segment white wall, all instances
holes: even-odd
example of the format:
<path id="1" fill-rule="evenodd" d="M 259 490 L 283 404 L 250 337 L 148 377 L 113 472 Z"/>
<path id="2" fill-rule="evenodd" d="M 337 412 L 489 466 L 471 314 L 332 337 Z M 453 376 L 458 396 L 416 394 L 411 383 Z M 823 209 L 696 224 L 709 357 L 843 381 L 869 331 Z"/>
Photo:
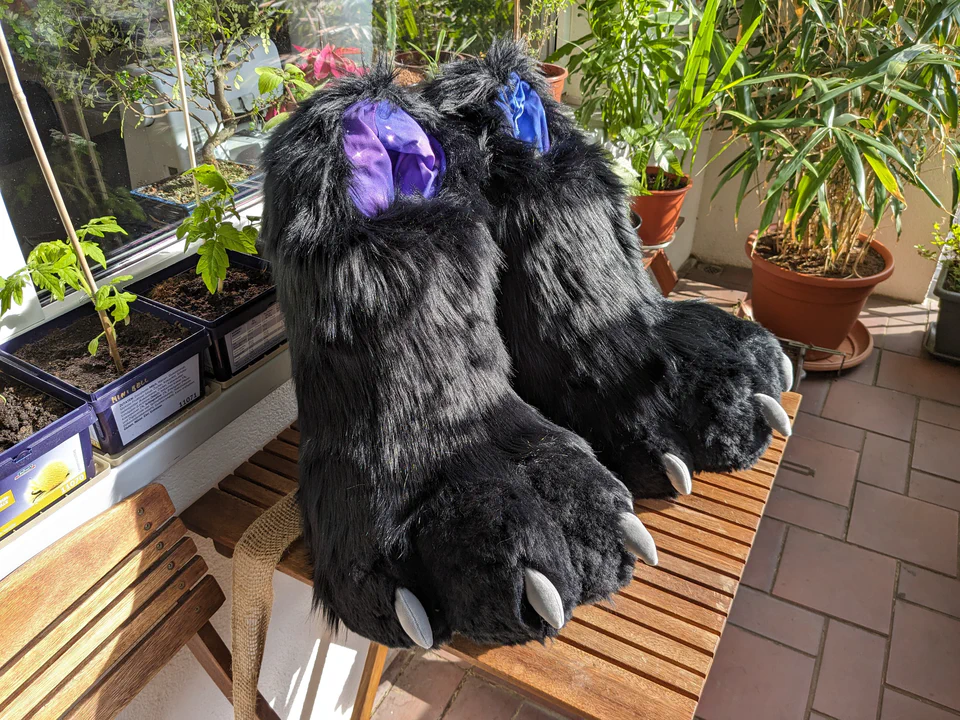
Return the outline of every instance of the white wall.
<path id="1" fill-rule="evenodd" d="M 745 239 L 759 223 L 761 208 L 753 198 L 745 199 L 741 208 L 738 228 L 734 221 L 735 198 L 739 179 L 727 184 L 712 203 L 710 199 L 721 169 L 736 153 L 733 148 L 694 179 L 705 189 L 701 196 L 692 252 L 697 258 L 710 263 L 749 267 L 750 263 L 744 252 Z M 908 207 L 903 216 L 903 233 L 898 243 L 893 223 L 887 218 L 881 225 L 877 238 L 893 252 L 896 266 L 893 276 L 877 287 L 877 293 L 914 302 L 922 301 L 935 268 L 934 263 L 923 259 L 916 252 L 914 245 L 930 241 L 934 223 L 946 221 L 948 215 L 938 208 L 919 190 L 908 188 L 905 193 Z M 943 201 L 950 201 L 950 177 L 938 166 L 928 167 L 922 174 L 924 180 Z M 702 154 L 711 157 L 721 149 L 724 137 L 716 133 L 708 154 L 705 150 Z"/>
<path id="2" fill-rule="evenodd" d="M 331 720 L 350 717 L 368 642 L 350 632 L 334 638 L 311 609 L 311 587 L 277 572 L 274 578 L 275 605 L 267 640 L 259 690 L 284 720 Z M 292 384 L 288 382 L 157 479 L 169 492 L 179 513 L 296 418 L 296 404 Z M 232 708 L 186 648 L 170 662 L 121 715 L 121 720 L 232 720 Z M 232 576 L 232 562 L 218 555 L 210 541 L 194 536 L 200 551 L 227 597 L 225 604 L 211 621 L 229 647 Z"/>

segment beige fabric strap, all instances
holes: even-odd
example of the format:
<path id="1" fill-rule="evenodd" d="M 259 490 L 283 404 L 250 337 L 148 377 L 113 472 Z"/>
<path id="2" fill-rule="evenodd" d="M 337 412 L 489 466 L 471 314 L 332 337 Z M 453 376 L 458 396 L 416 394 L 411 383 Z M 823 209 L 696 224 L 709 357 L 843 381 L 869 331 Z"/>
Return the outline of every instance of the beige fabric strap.
<path id="1" fill-rule="evenodd" d="M 273 590 L 273 576 L 277 565 L 286 549 L 302 535 L 302 521 L 294 490 L 258 517 L 247 529 L 235 547 L 233 561 L 233 597 L 232 612 L 233 700 L 235 720 L 256 720 L 257 687 L 274 597 Z"/>

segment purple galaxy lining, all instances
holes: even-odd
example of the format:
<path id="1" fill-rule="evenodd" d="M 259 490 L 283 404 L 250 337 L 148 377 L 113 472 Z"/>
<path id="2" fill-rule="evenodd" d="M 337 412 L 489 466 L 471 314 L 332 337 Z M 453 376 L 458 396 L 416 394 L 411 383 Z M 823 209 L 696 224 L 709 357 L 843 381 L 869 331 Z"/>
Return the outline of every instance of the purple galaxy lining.
<path id="1" fill-rule="evenodd" d="M 420 195 L 428 199 L 436 195 L 445 167 L 445 157 L 442 149 L 435 139 L 427 134 L 408 113 L 386 101 L 375 102 L 364 100 L 349 107 L 344 114 L 344 151 L 354 170 L 349 193 L 359 211 L 367 217 L 372 217 L 389 207 L 398 192 L 402 195 Z"/>

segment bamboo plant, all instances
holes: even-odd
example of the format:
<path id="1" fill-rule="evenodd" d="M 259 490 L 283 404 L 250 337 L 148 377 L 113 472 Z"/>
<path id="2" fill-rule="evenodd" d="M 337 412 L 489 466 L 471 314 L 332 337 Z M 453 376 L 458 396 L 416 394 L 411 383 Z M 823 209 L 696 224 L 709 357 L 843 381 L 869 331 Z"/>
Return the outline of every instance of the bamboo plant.
<path id="1" fill-rule="evenodd" d="M 920 176 L 925 165 L 943 164 L 953 176 L 953 205 L 960 190 L 960 144 L 957 137 L 960 0 L 942 2 L 845 0 L 752 0 L 738 4 L 727 16 L 729 33 L 740 32 L 759 21 L 758 31 L 747 52 L 750 75 L 723 111 L 733 133 L 728 144 L 737 154 L 723 167 L 716 193 L 727 183 L 737 178 L 736 214 L 747 196 L 756 191 L 763 207 L 758 236 L 772 235 L 772 260 L 804 271 L 836 277 L 858 276 L 883 217 L 891 216 L 899 236 L 907 186 L 917 187 L 942 209 L 945 205 Z"/>

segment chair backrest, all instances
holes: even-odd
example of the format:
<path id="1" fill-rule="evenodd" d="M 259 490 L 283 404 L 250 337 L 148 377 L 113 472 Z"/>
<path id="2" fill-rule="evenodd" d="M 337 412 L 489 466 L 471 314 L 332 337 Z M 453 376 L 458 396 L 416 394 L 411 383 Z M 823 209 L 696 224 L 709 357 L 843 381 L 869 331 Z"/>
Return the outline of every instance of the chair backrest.
<path id="1" fill-rule="evenodd" d="M 0 582 L 0 720 L 20 720 L 24 718 L 109 718 L 114 717 L 197 632 L 221 606 L 225 597 L 178 518 L 165 488 L 153 483 L 78 528 Z"/>

